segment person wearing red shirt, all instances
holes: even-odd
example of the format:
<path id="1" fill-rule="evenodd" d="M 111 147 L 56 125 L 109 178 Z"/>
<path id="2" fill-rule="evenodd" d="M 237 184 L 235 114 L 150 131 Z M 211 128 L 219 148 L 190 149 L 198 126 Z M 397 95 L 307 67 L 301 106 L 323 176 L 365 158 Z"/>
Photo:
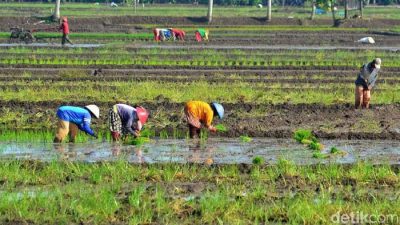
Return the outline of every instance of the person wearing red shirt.
<path id="1" fill-rule="evenodd" d="M 66 42 L 70 43 L 72 45 L 74 44 L 70 41 L 69 36 L 69 27 L 67 17 L 63 17 L 62 20 L 62 22 L 59 28 L 60 32 L 61 30 L 63 34 L 62 39 L 62 46 L 64 46 Z"/>

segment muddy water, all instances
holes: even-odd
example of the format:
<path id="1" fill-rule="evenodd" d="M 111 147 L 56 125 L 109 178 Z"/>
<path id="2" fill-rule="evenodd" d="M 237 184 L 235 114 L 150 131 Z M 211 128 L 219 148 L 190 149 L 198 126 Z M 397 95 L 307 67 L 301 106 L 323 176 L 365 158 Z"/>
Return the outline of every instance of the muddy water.
<path id="1" fill-rule="evenodd" d="M 260 156 L 264 158 L 266 163 L 271 164 L 276 163 L 281 157 L 293 161 L 297 164 L 314 164 L 319 162 L 326 163 L 332 162 L 337 163 L 353 163 L 359 160 L 370 160 L 374 163 L 379 164 L 383 163 L 396 164 L 400 164 L 400 142 L 396 141 L 358 140 L 323 140 L 325 147 L 322 152 L 329 158 L 323 159 L 317 159 L 312 157 L 312 151 L 290 139 L 254 139 L 248 143 L 244 143 L 237 139 L 228 138 L 226 139 L 210 139 L 206 142 L 202 143 L 188 140 L 154 140 L 141 146 L 131 146 L 109 143 L 56 144 L 46 143 L 28 143 L 0 142 L 0 159 L 31 159 L 47 161 L 65 159 L 73 161 L 95 162 L 102 161 L 112 161 L 120 159 L 127 160 L 133 163 L 165 163 L 169 162 L 184 163 L 188 162 L 199 163 L 229 164 L 236 163 L 251 163 L 254 156 Z M 334 146 L 348 153 L 344 155 L 333 155 L 329 153 L 330 148 Z"/>

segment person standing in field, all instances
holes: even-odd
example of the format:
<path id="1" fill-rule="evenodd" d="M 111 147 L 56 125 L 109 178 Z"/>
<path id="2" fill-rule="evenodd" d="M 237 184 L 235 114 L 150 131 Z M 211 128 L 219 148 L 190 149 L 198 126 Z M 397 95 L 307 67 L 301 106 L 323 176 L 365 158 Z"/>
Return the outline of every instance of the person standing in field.
<path id="1" fill-rule="evenodd" d="M 88 105 L 84 107 L 68 106 L 62 106 L 57 110 L 57 114 L 58 120 L 57 127 L 56 136 L 54 140 L 55 143 L 61 143 L 69 133 L 70 137 L 70 142 L 74 142 L 79 130 L 81 130 L 90 135 L 96 138 L 99 138 L 90 127 L 91 119 L 92 117 L 99 118 L 99 108 L 95 105 Z"/>
<path id="2" fill-rule="evenodd" d="M 59 30 L 62 31 L 63 35 L 62 38 L 62 42 L 61 43 L 63 47 L 67 41 L 69 43 L 72 45 L 74 44 L 70 41 L 69 36 L 69 26 L 67 17 L 63 17 L 61 21 L 62 21 L 61 26 L 60 24 Z"/>
<path id="3" fill-rule="evenodd" d="M 121 136 L 125 136 L 131 133 L 135 137 L 140 137 L 140 132 L 143 126 L 146 122 L 148 118 L 149 114 L 147 110 L 141 106 L 135 107 L 130 106 L 125 104 L 115 104 L 109 111 L 109 126 L 111 133 L 113 141 L 119 141 L 121 138 Z"/>
<path id="4" fill-rule="evenodd" d="M 185 104 L 184 113 L 188 124 L 190 137 L 191 138 L 199 137 L 202 125 L 206 127 L 210 132 L 215 132 L 218 130 L 212 125 L 212 121 L 215 114 L 221 119 L 223 118 L 224 114 L 224 109 L 222 105 L 218 103 L 214 102 L 209 104 L 205 102 L 201 101 L 190 101 Z"/>
<path id="5" fill-rule="evenodd" d="M 371 95 L 371 91 L 374 86 L 376 81 L 378 77 L 378 73 L 380 69 L 381 65 L 381 59 L 379 58 L 375 58 L 374 60 L 369 63 L 365 64 L 362 66 L 359 74 L 355 82 L 356 87 L 355 90 L 355 108 L 364 108 L 368 109 L 370 104 Z"/>

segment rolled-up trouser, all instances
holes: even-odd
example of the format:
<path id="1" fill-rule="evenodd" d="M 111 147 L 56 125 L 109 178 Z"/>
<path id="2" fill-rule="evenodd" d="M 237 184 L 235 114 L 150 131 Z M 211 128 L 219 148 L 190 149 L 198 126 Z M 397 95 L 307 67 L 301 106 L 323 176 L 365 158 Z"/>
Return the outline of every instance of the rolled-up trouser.
<path id="1" fill-rule="evenodd" d="M 117 108 L 117 105 L 114 105 L 109 111 L 109 127 L 114 141 L 119 140 L 120 137 L 123 132 L 122 123 L 121 117 L 119 116 Z"/>
<path id="2" fill-rule="evenodd" d="M 70 43 L 68 44 L 73 44 L 70 40 L 68 34 L 63 34 L 62 39 L 62 45 L 65 45 L 66 42 Z"/>
<path id="3" fill-rule="evenodd" d="M 355 108 L 369 108 L 371 96 L 370 92 L 371 91 L 366 88 L 360 85 L 356 85 L 355 92 Z"/>
<path id="4" fill-rule="evenodd" d="M 192 138 L 199 137 L 200 135 L 201 123 L 199 119 L 194 116 L 190 112 L 186 106 L 184 110 L 186 120 L 187 120 L 188 125 L 189 129 L 190 138 Z"/>
<path id="5" fill-rule="evenodd" d="M 197 42 L 201 42 L 202 40 L 201 34 L 199 32 L 195 32 L 195 37 Z"/>
<path id="6" fill-rule="evenodd" d="M 79 130 L 78 126 L 75 124 L 68 121 L 65 121 L 61 119 L 59 119 L 57 123 L 56 138 L 55 136 L 54 142 L 59 143 L 63 141 L 68 134 L 69 134 L 70 138 L 70 142 L 74 142 Z"/>

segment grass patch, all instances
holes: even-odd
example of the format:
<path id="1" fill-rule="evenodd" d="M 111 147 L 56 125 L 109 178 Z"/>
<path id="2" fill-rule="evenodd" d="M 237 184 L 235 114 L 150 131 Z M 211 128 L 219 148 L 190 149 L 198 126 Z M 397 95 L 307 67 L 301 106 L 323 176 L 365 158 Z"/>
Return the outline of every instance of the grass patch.
<path id="1" fill-rule="evenodd" d="M 282 223 L 299 224 L 328 224 L 332 215 L 339 211 L 346 213 L 343 209 L 354 211 L 362 211 L 367 214 L 389 214 L 398 215 L 400 200 L 396 196 L 396 191 L 400 186 L 398 172 L 389 166 L 373 166 L 367 163 L 360 163 L 344 166 L 332 164 L 312 166 L 295 166 L 289 161 L 283 160 L 275 165 L 265 166 L 255 165 L 250 167 L 250 172 L 239 165 L 229 165 L 211 166 L 179 164 L 145 165 L 135 165 L 121 160 L 91 164 L 80 162 L 44 162 L 11 160 L 2 160 L 0 164 L 0 179 L 2 186 L 0 210 L 7 213 L 0 214 L 0 222 L 18 221 L 39 224 L 72 224 L 79 220 L 83 223 L 125 223 L 129 221 L 133 224 L 155 223 L 160 224 L 215 224 L 219 223 L 236 224 Z M 293 193 L 294 185 L 302 193 Z M 382 184 L 385 184 L 385 191 L 382 191 Z"/>

